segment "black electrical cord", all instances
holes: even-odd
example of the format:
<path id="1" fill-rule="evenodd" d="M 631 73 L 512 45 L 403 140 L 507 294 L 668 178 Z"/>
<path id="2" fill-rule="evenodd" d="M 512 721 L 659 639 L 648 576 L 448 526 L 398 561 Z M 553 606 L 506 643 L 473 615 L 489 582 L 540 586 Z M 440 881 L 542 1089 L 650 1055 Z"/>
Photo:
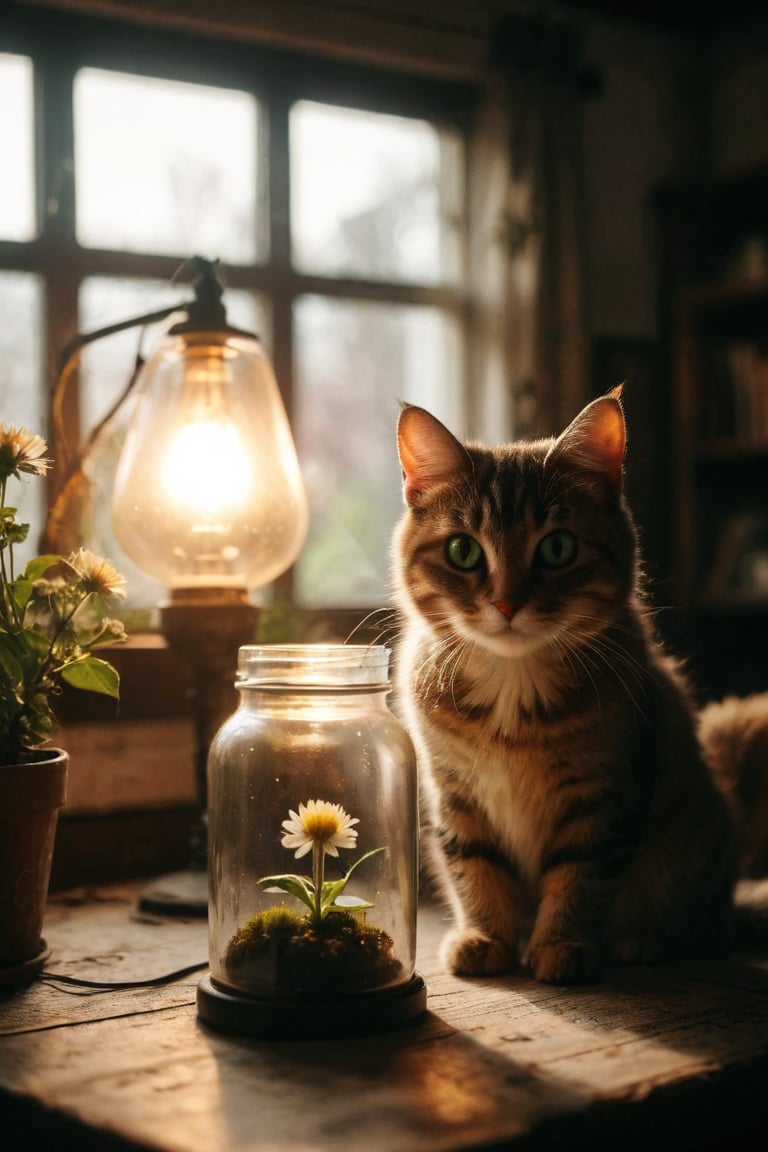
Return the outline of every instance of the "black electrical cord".
<path id="1" fill-rule="evenodd" d="M 207 960 L 147 980 L 109 982 L 105 981 L 94 981 L 44 970 L 39 979 L 52 986 L 62 984 L 85 989 L 91 992 L 128 990 L 132 989 L 157 987 L 172 983 L 194 973 L 206 969 L 210 966 Z M 68 990 L 62 987 L 61 991 Z"/>

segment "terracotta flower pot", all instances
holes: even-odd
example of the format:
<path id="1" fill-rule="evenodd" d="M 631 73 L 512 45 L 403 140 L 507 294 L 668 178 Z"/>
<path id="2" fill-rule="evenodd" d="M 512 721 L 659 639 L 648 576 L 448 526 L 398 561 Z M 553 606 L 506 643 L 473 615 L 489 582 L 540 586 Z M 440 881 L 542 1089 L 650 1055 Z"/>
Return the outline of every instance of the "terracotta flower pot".
<path id="1" fill-rule="evenodd" d="M 42 933 L 58 814 L 66 798 L 66 779 L 69 760 L 68 752 L 53 748 L 41 750 L 38 760 L 16 765 L 0 765 L 0 989 L 28 982 L 36 976 L 46 957 L 46 946 Z"/>

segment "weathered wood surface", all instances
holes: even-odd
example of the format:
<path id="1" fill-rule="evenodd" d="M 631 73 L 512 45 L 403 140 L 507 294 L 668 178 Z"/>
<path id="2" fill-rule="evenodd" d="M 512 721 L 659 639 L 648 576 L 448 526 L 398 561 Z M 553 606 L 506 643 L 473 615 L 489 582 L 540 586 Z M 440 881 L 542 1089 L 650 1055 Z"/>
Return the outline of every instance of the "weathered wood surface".
<path id="1" fill-rule="evenodd" d="M 439 912 L 425 910 L 421 916 L 419 968 L 428 981 L 429 1012 L 423 1020 L 392 1034 L 366 1039 L 267 1043 L 218 1035 L 198 1023 L 194 1005 L 197 974 L 160 987 L 88 993 L 45 979 L 0 1004 L 0 1147 L 16 1152 L 43 1147 L 113 1148 L 109 1135 L 164 1152 L 317 1152 L 365 1149 L 369 1152 L 448 1152 L 480 1148 L 551 1149 L 559 1146 L 601 1148 L 768 1147 L 768 956 L 619 970 L 598 988 L 567 990 L 539 986 L 524 976 L 484 981 L 461 981 L 439 972 L 435 953 L 443 926 Z M 149 979 L 207 960 L 206 925 L 157 919 L 136 913 L 137 888 L 115 888 L 52 901 L 45 932 L 53 951 L 48 972 L 113 982 Z"/>

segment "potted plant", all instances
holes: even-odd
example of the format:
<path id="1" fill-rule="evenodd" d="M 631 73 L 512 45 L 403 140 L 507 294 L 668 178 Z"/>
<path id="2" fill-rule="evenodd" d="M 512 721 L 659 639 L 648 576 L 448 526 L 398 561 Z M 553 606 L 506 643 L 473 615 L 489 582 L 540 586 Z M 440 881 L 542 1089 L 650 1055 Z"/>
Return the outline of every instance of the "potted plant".
<path id="1" fill-rule="evenodd" d="M 30 559 L 21 573 L 17 572 L 13 549 L 27 539 L 30 526 L 17 520 L 17 509 L 6 500 L 9 481 L 22 479 L 23 475 L 44 476 L 51 464 L 43 438 L 13 425 L 0 424 L 0 988 L 24 983 L 39 972 L 48 954 L 41 934 L 58 812 L 66 797 L 67 751 L 48 746 L 54 727 L 52 702 L 65 684 L 118 698 L 119 678 L 116 670 L 93 650 L 125 639 L 124 625 L 107 614 L 111 606 L 125 596 L 125 580 L 109 562 L 82 548 L 66 557 L 48 554 Z"/>
<path id="2" fill-rule="evenodd" d="M 339 879 L 325 880 L 325 857 L 356 846 L 358 818 L 351 818 L 339 804 L 311 799 L 283 821 L 282 847 L 295 850 L 296 859 L 312 852 L 312 875 L 283 874 L 261 878 L 259 883 L 267 893 L 288 893 L 308 909 L 302 914 L 279 903 L 251 916 L 230 940 L 224 960 L 226 969 L 234 983 L 259 991 L 267 990 L 277 998 L 290 997 L 313 999 L 357 993 L 385 985 L 398 977 L 401 967 L 393 952 L 393 942 L 387 933 L 359 917 L 374 905 L 361 897 L 343 894 L 353 873 L 361 864 L 385 850 L 379 847 L 363 854 Z"/>

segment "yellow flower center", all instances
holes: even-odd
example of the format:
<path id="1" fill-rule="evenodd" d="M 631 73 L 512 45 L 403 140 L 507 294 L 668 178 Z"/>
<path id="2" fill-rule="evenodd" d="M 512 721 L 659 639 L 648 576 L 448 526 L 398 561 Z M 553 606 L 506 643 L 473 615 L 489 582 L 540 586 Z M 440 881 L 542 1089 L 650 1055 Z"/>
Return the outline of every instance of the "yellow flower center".
<path id="1" fill-rule="evenodd" d="M 302 820 L 303 829 L 307 836 L 317 843 L 325 843 L 340 831 L 340 823 L 337 815 L 330 812 L 314 812 L 305 814 Z"/>

